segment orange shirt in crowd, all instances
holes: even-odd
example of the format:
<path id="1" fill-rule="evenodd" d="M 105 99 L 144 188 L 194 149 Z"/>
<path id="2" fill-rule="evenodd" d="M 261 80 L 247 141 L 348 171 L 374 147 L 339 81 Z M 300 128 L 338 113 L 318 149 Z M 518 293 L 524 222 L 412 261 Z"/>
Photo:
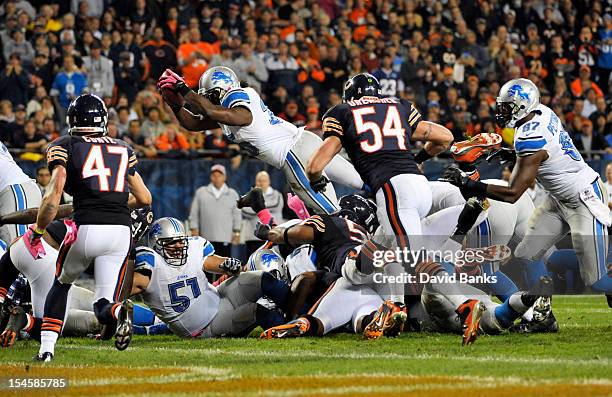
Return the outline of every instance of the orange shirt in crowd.
<path id="1" fill-rule="evenodd" d="M 572 93 L 575 97 L 579 97 L 583 95 L 582 85 L 580 80 L 581 79 L 577 78 L 571 83 L 570 88 L 572 92 Z M 592 82 L 591 87 L 595 92 L 598 97 L 602 97 L 604 96 L 603 92 L 598 86 L 596 83 Z"/>
<path id="2" fill-rule="evenodd" d="M 298 74 L 298 82 L 303 83 L 307 81 L 310 76 L 314 80 L 320 83 L 325 80 L 325 74 L 322 69 L 319 63 L 314 58 L 309 58 L 305 61 L 299 58 L 298 59 L 298 64 L 300 67 Z M 310 70 L 310 73 L 307 71 L 305 66 L 308 66 Z M 302 65 L 305 63 L 307 65 Z"/>
<path id="3" fill-rule="evenodd" d="M 155 145 L 157 149 L 162 151 L 177 150 L 189 150 L 190 147 L 187 138 L 180 132 L 176 133 L 176 138 L 170 143 L 167 131 L 158 136 L 156 140 Z"/>
<path id="4" fill-rule="evenodd" d="M 186 62 L 189 57 L 193 52 L 198 51 L 202 52 L 209 60 L 213 54 L 219 54 L 211 44 L 201 41 L 200 42 L 194 43 L 189 42 L 179 45 L 177 55 L 180 64 L 181 61 Z"/>
<path id="5" fill-rule="evenodd" d="M 208 66 L 208 62 L 204 59 L 197 59 L 183 66 L 182 71 L 183 77 L 187 86 L 191 88 L 195 88 L 198 85 L 199 79 L 203 73 L 207 70 Z"/>

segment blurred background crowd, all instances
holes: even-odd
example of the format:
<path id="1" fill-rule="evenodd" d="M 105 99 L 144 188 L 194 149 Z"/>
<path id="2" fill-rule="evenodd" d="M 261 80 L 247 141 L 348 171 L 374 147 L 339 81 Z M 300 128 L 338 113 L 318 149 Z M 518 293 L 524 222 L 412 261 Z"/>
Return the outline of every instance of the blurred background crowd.
<path id="1" fill-rule="evenodd" d="M 532 79 L 541 89 L 543 103 L 550 106 L 561 116 L 579 149 L 588 157 L 612 152 L 612 114 L 608 113 L 612 59 L 612 17 L 609 1 L 501 0 L 257 0 L 201 1 L 179 0 L 57 0 L 5 0 L 0 7 L 0 39 L 3 51 L 0 60 L 0 140 L 23 159 L 40 160 L 47 143 L 65 132 L 65 111 L 72 98 L 88 91 L 103 97 L 110 111 L 109 136 L 121 137 L 132 144 L 140 157 L 189 158 L 207 156 L 228 156 L 240 161 L 239 148 L 227 141 L 219 130 L 195 133 L 181 129 L 155 89 L 155 82 L 166 67 L 181 72 L 189 85 L 196 88 L 199 76 L 211 65 L 229 65 L 250 86 L 261 92 L 269 108 L 282 118 L 319 133 L 321 116 L 331 106 L 341 101 L 342 82 L 355 73 L 367 71 L 379 78 L 384 95 L 403 97 L 416 103 L 426 119 L 446 124 L 458 139 L 483 131 L 496 131 L 493 114 L 496 94 L 503 81 L 520 76 Z M 506 142 L 512 143 L 512 130 L 500 131 Z"/>

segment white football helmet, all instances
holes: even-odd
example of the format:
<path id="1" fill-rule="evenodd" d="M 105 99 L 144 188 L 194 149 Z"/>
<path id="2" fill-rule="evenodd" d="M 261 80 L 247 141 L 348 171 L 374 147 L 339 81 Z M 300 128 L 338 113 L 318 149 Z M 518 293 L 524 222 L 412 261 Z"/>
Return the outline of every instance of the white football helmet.
<path id="1" fill-rule="evenodd" d="M 230 68 L 222 66 L 216 66 L 208 69 L 199 79 L 199 85 L 198 94 L 206 97 L 215 104 L 220 104 L 221 100 L 227 92 L 233 89 L 240 88 L 240 82 L 237 76 Z"/>
<path id="2" fill-rule="evenodd" d="M 540 94 L 536 85 L 530 80 L 523 78 L 509 80 L 502 86 L 496 101 L 496 123 L 501 127 L 508 127 L 513 128 L 516 122 L 526 116 L 536 108 L 540 102 Z"/>
<path id="3" fill-rule="evenodd" d="M 247 263 L 249 272 L 250 271 L 260 270 L 269 272 L 275 277 L 280 280 L 288 280 L 288 272 L 283 258 L 275 252 L 269 249 L 258 249 L 250 256 Z"/>
<path id="4" fill-rule="evenodd" d="M 187 260 L 188 247 L 187 234 L 184 225 L 178 219 L 170 217 L 164 217 L 155 221 L 151 226 L 148 236 L 147 245 L 163 257 L 167 264 L 174 267 L 178 267 L 184 265 Z"/>

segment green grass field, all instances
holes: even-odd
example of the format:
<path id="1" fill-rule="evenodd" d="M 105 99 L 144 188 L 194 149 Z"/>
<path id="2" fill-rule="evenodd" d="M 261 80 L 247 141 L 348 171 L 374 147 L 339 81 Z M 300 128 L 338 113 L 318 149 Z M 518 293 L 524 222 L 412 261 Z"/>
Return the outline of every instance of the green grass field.
<path id="1" fill-rule="evenodd" d="M 426 334 L 405 334 L 396 339 L 365 341 L 357 335 L 336 335 L 331 337 L 268 341 L 255 338 L 203 340 L 181 340 L 171 336 L 149 337 L 136 337 L 129 349 L 123 352 L 115 351 L 111 343 L 84 339 L 60 339 L 54 362 L 46 365 L 33 364 L 30 360 L 39 347 L 35 341 L 18 342 L 14 348 L 1 350 L 0 377 L 67 377 L 70 387 L 63 389 L 29 390 L 21 395 L 66 395 L 89 396 L 113 395 L 136 396 L 152 395 L 259 396 L 351 395 L 478 396 L 612 396 L 612 309 L 608 308 L 603 297 L 568 297 L 555 297 L 553 308 L 561 326 L 559 334 L 505 334 L 497 336 L 481 336 L 473 346 L 462 347 L 460 335 Z"/>

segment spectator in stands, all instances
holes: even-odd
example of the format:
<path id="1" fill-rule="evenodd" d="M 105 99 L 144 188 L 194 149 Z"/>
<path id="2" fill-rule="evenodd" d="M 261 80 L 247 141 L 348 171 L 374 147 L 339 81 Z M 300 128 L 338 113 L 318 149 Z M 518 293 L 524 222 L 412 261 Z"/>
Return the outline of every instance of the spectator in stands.
<path id="1" fill-rule="evenodd" d="M 123 139 L 132 146 L 138 157 L 142 157 L 153 158 L 157 156 L 157 151 L 153 142 L 153 140 L 149 137 L 145 137 L 142 133 L 140 120 L 135 119 L 130 121 L 127 133 L 122 136 L 122 140 Z"/>
<path id="2" fill-rule="evenodd" d="M 119 95 L 124 94 L 128 99 L 129 103 L 133 103 L 133 102 L 137 95 L 141 78 L 140 73 L 137 68 L 131 67 L 130 53 L 124 52 L 119 57 L 119 62 L 115 68 L 114 73 Z"/>
<path id="3" fill-rule="evenodd" d="M 46 191 L 46 189 L 50 182 L 51 176 L 51 174 L 47 166 L 40 166 L 36 171 L 36 183 L 40 190 L 42 195 L 44 195 Z"/>
<path id="4" fill-rule="evenodd" d="M 240 80 L 246 81 L 248 85 L 252 87 L 257 91 L 261 93 L 263 83 L 264 85 L 268 80 L 269 75 L 264 62 L 259 58 L 253 55 L 253 49 L 250 43 L 245 42 L 240 45 L 241 55 L 236 59 L 234 65 L 236 69 L 235 70 Z"/>
<path id="5" fill-rule="evenodd" d="M 117 108 L 117 118 L 116 122 L 120 135 L 125 135 L 128 131 L 130 119 L 130 109 L 126 106 L 122 106 Z"/>
<path id="6" fill-rule="evenodd" d="M 3 52 L 5 60 L 9 61 L 13 54 L 17 54 L 23 62 L 23 63 L 27 65 L 31 64 L 34 58 L 35 53 L 31 43 L 26 40 L 24 33 L 21 30 L 17 29 L 11 33 L 11 38 L 3 46 Z"/>
<path id="7" fill-rule="evenodd" d="M 2 74 L 0 74 L 0 99 L 7 99 L 11 101 L 13 105 L 21 104 L 26 105 L 28 98 L 28 91 L 30 84 L 30 77 L 26 70 L 22 66 L 19 54 L 14 53 L 10 56 L 8 64 Z"/>
<path id="8" fill-rule="evenodd" d="M 299 54 L 296 60 L 298 65 L 298 83 L 303 85 L 306 84 L 312 85 L 315 89 L 317 92 L 319 85 L 323 83 L 325 79 L 325 74 L 318 61 L 310 56 L 310 49 L 308 45 L 304 43 L 302 43 L 299 48 Z"/>
<path id="9" fill-rule="evenodd" d="M 598 96 L 604 96 L 603 92 L 597 84 L 591 80 L 591 68 L 585 64 L 580 66 L 579 71 L 579 77 L 572 82 L 570 86 L 572 94 L 576 97 L 582 97 L 585 92 L 589 89 L 593 89 Z"/>
<path id="10" fill-rule="evenodd" d="M 82 94 L 88 84 L 86 75 L 80 72 L 76 67 L 73 56 L 69 55 L 64 57 L 63 64 L 63 70 L 57 74 L 54 80 L 50 94 L 56 101 L 60 109 L 66 110 L 72 100 Z"/>
<path id="11" fill-rule="evenodd" d="M 192 88 L 196 87 L 200 77 L 208 67 L 208 64 L 211 60 L 213 55 L 217 52 L 214 47 L 210 44 L 201 40 L 201 35 L 198 27 L 192 27 L 189 31 L 188 41 L 182 44 L 178 48 L 178 63 L 182 68 L 183 76 L 187 85 Z"/>
<path id="12" fill-rule="evenodd" d="M 34 96 L 28 102 L 26 107 L 26 111 L 27 117 L 32 117 L 34 113 L 42 109 L 42 100 L 47 96 L 47 92 L 43 86 L 37 86 L 34 92 Z"/>
<path id="13" fill-rule="evenodd" d="M 221 54 L 213 54 L 209 65 L 210 67 L 215 66 L 225 66 L 235 71 L 236 67 L 233 58 L 233 51 L 232 47 L 227 44 L 223 44 L 220 46 Z"/>
<path id="14" fill-rule="evenodd" d="M 143 43 L 143 51 L 149 62 L 150 66 L 149 77 L 153 79 L 157 80 L 166 68 L 175 69 L 177 65 L 177 59 L 176 48 L 169 42 L 164 39 L 164 34 L 162 26 L 156 26 L 153 30 L 153 35 L 152 39 Z"/>
<path id="15" fill-rule="evenodd" d="M 157 148 L 159 156 L 170 158 L 184 158 L 189 156 L 189 150 L 190 148 L 189 143 L 185 135 L 178 131 L 177 125 L 168 123 L 165 127 L 167 128 L 155 139 L 155 147 Z"/>
<path id="16" fill-rule="evenodd" d="M 299 88 L 297 78 L 298 69 L 299 67 L 294 57 L 289 54 L 289 47 L 287 43 L 281 42 L 279 46 L 279 50 L 278 54 L 269 58 L 266 62 L 266 67 L 269 73 L 269 89 L 273 92 L 275 88 L 282 84 L 288 92 L 290 96 L 296 96 L 299 92 Z"/>
<path id="17" fill-rule="evenodd" d="M 255 186 L 261 188 L 264 195 L 266 208 L 269 209 L 277 224 L 281 224 L 283 221 L 282 211 L 284 204 L 283 194 L 272 187 L 269 174 L 265 171 L 259 171 L 255 177 Z M 254 251 L 262 245 L 262 241 L 254 236 L 254 232 L 256 224 L 259 220 L 256 213 L 249 207 L 242 208 L 242 225 L 240 234 L 246 246 L 247 253 L 247 257 L 251 255 Z"/>
<path id="18" fill-rule="evenodd" d="M 219 164 L 211 166 L 210 184 L 197 189 L 192 201 L 189 218 L 192 235 L 198 235 L 207 239 L 214 246 L 216 254 L 222 256 L 231 256 L 231 245 L 240 243 L 241 212 L 236 206 L 236 202 L 240 197 L 234 189 L 228 187 L 226 183 L 227 175 L 225 167 Z"/>
<path id="19" fill-rule="evenodd" d="M 303 114 L 299 113 L 299 109 L 298 105 L 296 101 L 292 99 L 292 100 L 288 101 L 284 112 L 280 113 L 278 116 L 283 119 L 294 124 L 299 127 L 304 126 L 306 121 L 306 117 Z"/>
<path id="20" fill-rule="evenodd" d="M 592 159 L 593 155 L 587 152 L 596 151 L 605 151 L 608 153 L 612 153 L 612 148 L 608 144 L 604 137 L 593 131 L 593 123 L 587 119 L 581 118 L 581 126 L 580 131 L 573 139 L 576 147 L 580 152 L 586 152 L 582 155 L 587 159 Z"/>
<path id="21" fill-rule="evenodd" d="M 48 142 L 45 136 L 37 130 L 33 120 L 27 120 L 24 125 L 23 132 L 21 133 L 15 133 L 12 144 L 13 148 L 23 149 L 28 152 L 37 153 L 43 153 L 47 146 Z M 36 160 L 40 160 L 42 158 L 36 158 Z"/>
<path id="22" fill-rule="evenodd" d="M 143 135 L 151 138 L 154 140 L 167 129 L 160 117 L 160 111 L 157 107 L 153 107 L 147 112 L 145 119 L 142 124 Z"/>
<path id="23" fill-rule="evenodd" d="M 322 69 L 325 74 L 325 83 L 327 87 L 341 91 L 343 87 L 343 82 L 348 78 L 346 68 L 345 60 L 340 56 L 340 52 L 337 46 L 333 45 L 328 47 L 327 56 L 320 61 Z"/>
<path id="24" fill-rule="evenodd" d="M 26 113 L 24 105 L 19 104 L 15 108 L 14 121 L 6 124 L 5 126 L 4 141 L 8 147 L 16 147 L 14 143 L 19 143 L 19 139 L 23 136 L 24 132 L 24 127 L 27 120 Z"/>
<path id="25" fill-rule="evenodd" d="M 223 153 L 227 153 L 229 149 L 231 143 L 226 136 L 225 136 L 220 128 L 212 130 L 212 132 L 206 136 L 204 145 L 204 149 L 211 150 L 217 150 Z"/>
<path id="26" fill-rule="evenodd" d="M 112 61 L 101 54 L 101 46 L 100 42 L 96 40 L 91 44 L 91 55 L 83 57 L 83 61 L 84 73 L 87 74 L 89 86 L 89 92 L 96 94 L 101 97 L 112 97 L 115 84 Z"/>
<path id="27" fill-rule="evenodd" d="M 41 132 L 49 142 L 51 142 L 57 138 L 59 137 L 59 132 L 56 127 L 56 124 L 53 118 L 46 117 L 43 121 Z"/>

